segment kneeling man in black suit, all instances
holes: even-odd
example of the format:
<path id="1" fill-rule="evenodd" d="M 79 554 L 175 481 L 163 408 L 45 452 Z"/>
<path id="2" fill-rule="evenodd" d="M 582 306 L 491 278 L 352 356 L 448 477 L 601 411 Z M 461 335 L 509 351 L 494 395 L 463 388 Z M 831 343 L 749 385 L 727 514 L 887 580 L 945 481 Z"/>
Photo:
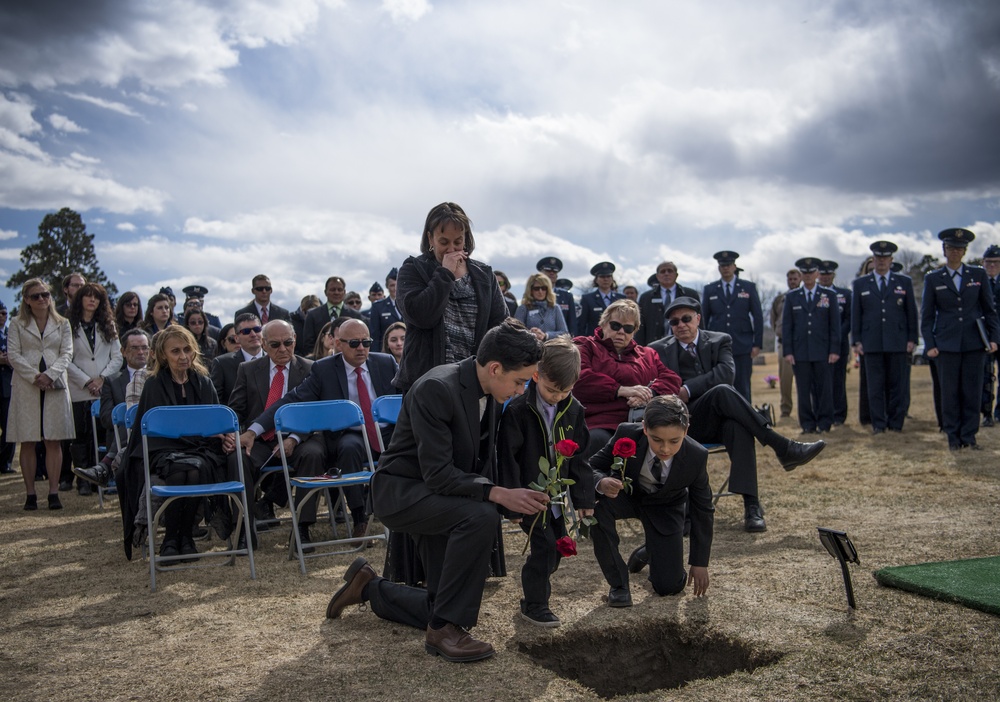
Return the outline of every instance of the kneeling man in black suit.
<path id="1" fill-rule="evenodd" d="M 643 526 L 650 569 L 649 579 L 657 595 L 670 595 L 682 592 L 688 579 L 683 560 L 683 537 L 686 507 L 690 501 L 690 578 L 696 596 L 704 595 L 709 585 L 708 565 L 713 533 L 714 507 L 706 470 L 708 450 L 686 435 L 690 418 L 686 406 L 678 397 L 670 395 L 654 397 L 646 406 L 642 423 L 622 423 L 612 438 L 591 460 L 598 497 L 595 509 L 596 524 L 591 530 L 595 556 L 610 587 L 608 603 L 612 608 L 632 606 L 628 568 L 620 553 L 616 522 L 620 519 L 638 518 Z M 617 444 L 624 439 L 634 443 L 634 455 L 623 460 L 623 474 L 613 467 Z M 631 482 L 623 491 L 623 479 Z"/>
<path id="2" fill-rule="evenodd" d="M 548 495 L 531 489 L 507 489 L 496 485 L 496 435 L 501 403 L 523 392 L 541 357 L 541 344 L 518 321 L 509 319 L 487 332 L 474 358 L 436 367 L 421 376 L 405 395 L 396 428 L 371 483 L 374 512 L 386 527 L 412 535 L 426 572 L 427 590 L 381 579 L 362 557 L 355 560 L 343 578 L 347 583 L 330 599 L 326 617 L 337 618 L 347 606 L 367 601 L 376 616 L 426 630 L 425 650 L 455 663 L 485 659 L 496 653 L 491 644 L 473 639 L 466 629 L 476 625 L 500 515 L 496 505 L 530 516 L 546 509 Z"/>

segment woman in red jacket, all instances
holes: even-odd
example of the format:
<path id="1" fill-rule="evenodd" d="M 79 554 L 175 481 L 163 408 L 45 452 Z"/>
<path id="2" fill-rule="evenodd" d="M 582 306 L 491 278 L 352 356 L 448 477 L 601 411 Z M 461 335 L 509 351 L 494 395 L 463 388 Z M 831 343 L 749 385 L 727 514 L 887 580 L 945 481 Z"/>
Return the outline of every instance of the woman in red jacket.
<path id="1" fill-rule="evenodd" d="M 628 421 L 630 409 L 643 407 L 654 396 L 676 394 L 682 385 L 678 375 L 663 365 L 656 351 L 635 343 L 633 338 L 640 325 L 640 312 L 637 304 L 633 300 L 623 299 L 614 302 L 604 310 L 593 336 L 580 336 L 573 339 L 581 354 L 581 375 L 572 393 L 586 408 L 585 416 L 590 435 L 586 456 L 593 455 L 611 438 L 620 423 Z"/>

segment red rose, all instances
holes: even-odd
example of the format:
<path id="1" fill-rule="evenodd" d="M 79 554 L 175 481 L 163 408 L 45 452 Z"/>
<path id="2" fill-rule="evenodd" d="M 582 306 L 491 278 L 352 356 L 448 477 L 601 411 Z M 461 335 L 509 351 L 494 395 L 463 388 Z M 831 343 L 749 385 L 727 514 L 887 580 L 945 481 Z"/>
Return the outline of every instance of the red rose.
<path id="1" fill-rule="evenodd" d="M 559 554 L 564 557 L 570 557 L 577 554 L 576 542 L 568 536 L 560 537 L 556 542 L 556 548 Z"/>
<path id="2" fill-rule="evenodd" d="M 570 457 L 574 455 L 579 448 L 579 445 L 575 442 L 568 439 L 557 441 L 554 448 L 558 454 L 565 457 Z"/>
<path id="3" fill-rule="evenodd" d="M 629 458 L 634 456 L 636 452 L 636 444 L 632 439 L 624 437 L 615 442 L 613 449 L 613 455 L 622 458 Z"/>

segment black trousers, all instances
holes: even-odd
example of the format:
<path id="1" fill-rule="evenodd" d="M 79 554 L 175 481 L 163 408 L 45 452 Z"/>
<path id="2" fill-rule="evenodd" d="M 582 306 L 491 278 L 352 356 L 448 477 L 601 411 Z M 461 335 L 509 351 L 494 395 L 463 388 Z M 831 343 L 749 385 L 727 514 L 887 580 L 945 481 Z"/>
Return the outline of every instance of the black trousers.
<path id="1" fill-rule="evenodd" d="M 339 469 L 342 474 L 356 473 L 368 469 L 363 437 L 359 431 L 344 431 L 336 435 L 326 434 L 326 451 L 332 465 Z M 366 486 L 352 486 L 344 489 L 347 504 L 356 523 L 363 519 L 366 512 Z M 384 445 L 388 446 L 393 426 L 381 428 Z M 373 459 L 377 459 L 379 455 L 377 446 L 371 446 Z"/>
<path id="2" fill-rule="evenodd" d="M 0 398 L 0 429 L 2 429 L 3 434 L 0 440 L 0 468 L 10 469 L 11 468 L 16 446 L 16 444 L 7 441 L 7 423 L 9 414 L 10 400 L 10 396 Z"/>
<path id="3" fill-rule="evenodd" d="M 323 474 L 326 469 L 326 450 L 322 437 L 313 435 L 297 445 L 291 457 L 291 465 L 297 477 L 315 477 Z M 257 481 L 260 477 L 263 466 L 269 462 L 280 465 L 280 455 L 271 456 L 277 444 L 277 439 L 266 441 L 258 438 L 254 443 L 249 456 L 243 453 L 244 482 L 251 505 L 256 498 L 254 490 Z M 315 522 L 319 491 L 315 491 L 302 508 L 301 522 L 308 525 Z M 284 504 L 287 499 L 282 476 L 279 471 L 275 483 L 267 496 L 273 503 Z M 235 453 L 228 455 L 228 474 L 230 480 L 239 480 Z"/>
<path id="4" fill-rule="evenodd" d="M 753 360 L 748 353 L 743 355 L 734 355 L 735 367 L 735 375 L 733 385 L 737 392 L 744 397 L 747 401 L 752 403 L 751 385 L 752 365 Z"/>
<path id="5" fill-rule="evenodd" d="M 494 503 L 477 501 L 466 497 L 430 495 L 404 511 L 390 515 L 379 515 L 383 524 L 392 530 L 411 534 L 426 573 L 426 589 L 411 586 L 380 579 L 369 585 L 368 594 L 372 611 L 381 618 L 424 629 L 435 616 L 463 628 L 472 628 L 477 622 L 485 584 L 489 571 L 493 547 L 500 521 L 500 515 Z"/>
<path id="6" fill-rule="evenodd" d="M 859 423 L 864 426 L 871 425 L 871 419 L 867 386 L 867 370 L 866 355 L 860 355 L 859 360 L 859 400 L 858 409 Z"/>
<path id="7" fill-rule="evenodd" d="M 689 435 L 701 444 L 723 443 L 731 462 L 729 490 L 738 494 L 758 496 L 758 489 L 755 439 L 779 451 L 782 447 L 774 445 L 775 433 L 769 430 L 762 416 L 731 386 L 721 385 L 712 388 L 689 404 L 690 422 Z"/>
<path id="8" fill-rule="evenodd" d="M 833 418 L 834 422 L 842 424 L 846 421 L 848 414 L 848 404 L 846 386 L 847 365 L 851 355 L 850 350 L 846 350 L 842 349 L 839 359 L 836 363 L 832 365 L 832 388 Z"/>
<path id="9" fill-rule="evenodd" d="M 983 380 L 985 351 L 976 351 L 962 353 L 940 352 L 936 359 L 941 390 L 942 427 L 947 435 L 950 446 L 975 445 L 979 424 L 979 412 Z"/>
<path id="10" fill-rule="evenodd" d="M 521 572 L 521 581 L 525 604 L 548 605 L 551 592 L 550 576 L 558 567 L 561 557 L 556 548 L 556 540 L 567 535 L 563 516 L 555 517 L 550 510 L 545 513 L 545 525 L 542 524 L 540 515 L 532 530 L 532 523 L 536 517 L 525 517 L 521 522 L 520 526 L 527 535 L 530 531 L 530 551 Z"/>
<path id="11" fill-rule="evenodd" d="M 829 430 L 833 422 L 832 382 L 831 365 L 826 361 L 795 361 L 794 369 L 797 391 L 799 421 L 803 431 Z"/>
<path id="12" fill-rule="evenodd" d="M 865 353 L 869 410 L 872 427 L 876 429 L 902 429 L 906 415 L 907 403 L 905 388 L 908 377 L 906 373 L 907 354 L 902 351 L 892 353 Z"/>
<path id="13" fill-rule="evenodd" d="M 672 595 L 683 591 L 686 583 L 686 572 L 684 564 L 683 529 L 687 492 L 682 490 L 675 502 L 644 506 L 637 497 L 642 488 L 636 483 L 631 494 L 621 493 L 614 499 L 599 496 L 595 508 L 596 525 L 592 527 L 590 532 L 596 558 L 606 580 L 612 588 L 629 587 L 629 575 L 627 566 L 619 551 L 620 539 L 615 522 L 620 519 L 639 518 L 643 526 L 646 548 L 649 560 L 649 578 L 655 592 L 660 595 Z M 647 512 L 650 508 L 659 511 L 662 531 L 657 529 L 649 520 Z"/>

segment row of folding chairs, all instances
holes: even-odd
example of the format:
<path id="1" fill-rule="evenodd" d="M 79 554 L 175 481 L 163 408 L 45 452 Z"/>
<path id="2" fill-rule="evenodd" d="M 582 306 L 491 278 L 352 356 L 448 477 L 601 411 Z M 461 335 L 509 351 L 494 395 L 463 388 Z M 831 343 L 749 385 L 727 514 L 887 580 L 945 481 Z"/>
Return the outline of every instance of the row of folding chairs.
<path id="1" fill-rule="evenodd" d="M 144 461 L 146 515 L 148 520 L 147 552 L 150 568 L 150 589 L 155 592 L 157 572 L 202 567 L 201 559 L 224 559 L 223 562 L 209 565 L 232 565 L 236 556 L 247 556 L 252 580 L 256 578 L 252 539 L 246 538 L 246 548 L 233 548 L 233 539 L 250 531 L 252 514 L 244 480 L 242 452 L 237 448 L 238 480 L 207 484 L 172 486 L 154 484 L 151 479 L 148 438 L 155 437 L 172 439 L 240 432 L 237 417 L 231 409 L 222 405 L 165 406 L 151 409 L 144 415 L 140 426 Z M 328 401 L 290 404 L 280 407 L 275 416 L 275 426 L 278 439 L 280 465 L 267 467 L 268 472 L 282 471 L 288 495 L 291 522 L 290 557 L 297 556 L 302 574 L 306 573 L 306 559 L 353 552 L 365 548 L 368 542 L 388 539 L 388 531 L 355 537 L 349 532 L 345 538 L 338 537 L 333 518 L 335 507 L 344 504 L 343 487 L 368 485 L 376 467 L 364 428 L 364 416 L 359 405 L 347 400 Z M 157 547 L 157 524 L 169 505 L 179 499 L 203 498 L 218 495 L 229 500 L 235 510 L 237 527 L 225 550 L 175 556 L 160 556 Z M 358 428 L 363 438 L 369 470 L 340 476 L 337 472 L 314 478 L 292 476 L 291 456 L 284 451 L 284 437 L 289 434 L 306 434 L 318 431 L 338 431 Z M 315 550 L 305 554 L 298 528 L 302 506 L 317 490 L 326 493 L 335 538 L 308 544 Z M 120 447 L 127 446 L 127 432 L 133 428 L 137 407 L 127 409 L 123 403 L 113 408 L 112 417 L 115 434 Z M 401 395 L 378 397 L 371 408 L 376 422 L 396 424 L 401 404 Z M 153 512 L 153 498 L 163 501 Z M 380 434 L 378 452 L 384 451 Z"/>

